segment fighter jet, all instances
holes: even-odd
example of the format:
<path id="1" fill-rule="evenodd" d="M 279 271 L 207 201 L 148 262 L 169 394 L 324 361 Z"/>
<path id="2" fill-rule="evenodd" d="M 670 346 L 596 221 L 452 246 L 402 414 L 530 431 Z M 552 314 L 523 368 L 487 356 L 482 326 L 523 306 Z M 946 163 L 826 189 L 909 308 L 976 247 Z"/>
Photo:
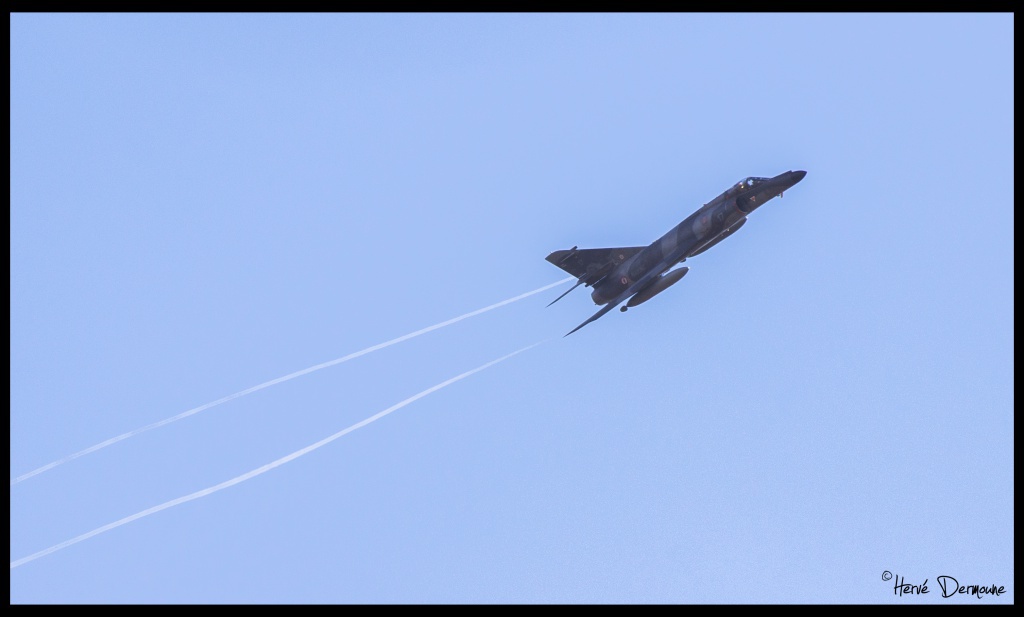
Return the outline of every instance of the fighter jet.
<path id="1" fill-rule="evenodd" d="M 571 249 L 552 252 L 545 259 L 578 279 L 575 285 L 548 305 L 553 304 L 580 285 L 593 288 L 592 300 L 604 307 L 564 336 L 569 335 L 602 316 L 628 299 L 620 311 L 642 304 L 682 279 L 689 272 L 689 267 L 672 268 L 689 258 L 703 253 L 740 229 L 754 210 L 796 184 L 806 176 L 806 171 L 788 171 L 772 178 L 748 177 L 707 203 L 649 246 L 593 249 Z"/>

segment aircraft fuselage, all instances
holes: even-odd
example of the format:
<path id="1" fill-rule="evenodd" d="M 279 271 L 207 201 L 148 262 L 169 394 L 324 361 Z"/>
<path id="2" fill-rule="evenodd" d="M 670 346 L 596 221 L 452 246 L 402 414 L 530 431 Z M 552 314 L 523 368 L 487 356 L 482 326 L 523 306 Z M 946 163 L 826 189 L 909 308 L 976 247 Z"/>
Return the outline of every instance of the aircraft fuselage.
<path id="1" fill-rule="evenodd" d="M 807 172 L 799 171 L 789 171 L 772 178 L 757 178 L 744 180 L 703 206 L 657 240 L 616 267 L 593 288 L 592 299 L 597 304 L 619 303 L 626 298 L 641 291 L 657 277 L 678 263 L 707 246 L 726 231 L 733 230 L 742 224 L 748 214 L 801 180 Z"/>

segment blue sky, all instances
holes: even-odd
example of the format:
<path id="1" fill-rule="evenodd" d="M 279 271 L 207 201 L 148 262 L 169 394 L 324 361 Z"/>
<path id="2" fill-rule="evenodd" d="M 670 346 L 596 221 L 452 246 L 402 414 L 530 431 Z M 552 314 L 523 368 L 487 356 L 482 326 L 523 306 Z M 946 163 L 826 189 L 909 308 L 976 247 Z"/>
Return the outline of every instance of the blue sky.
<path id="1" fill-rule="evenodd" d="M 303 448 L 445 380 L 541 340 L 544 344 L 451 385 L 265 475 L 111 530 L 10 570 L 11 602 L 282 602 L 286 603 L 473 602 L 1013 602 L 1013 15 L 15 15 L 11 16 L 11 478 L 123 433 L 248 388 L 542 287 L 565 276 L 542 258 L 556 248 L 646 245 L 738 179 L 805 168 L 807 179 L 754 214 L 740 233 L 691 261 L 686 280 L 625 316 L 616 311 L 563 340 L 561 336 L 597 310 L 581 289 L 547 309 L 559 287 L 327 369 L 283 382 L 77 459 L 11 486 L 11 562 L 132 514 L 228 480 Z M 934 580 L 942 574 L 966 584 L 1004 584 L 1003 596 L 942 598 Z M 925 596 L 897 597 L 884 571 L 931 588 Z"/>

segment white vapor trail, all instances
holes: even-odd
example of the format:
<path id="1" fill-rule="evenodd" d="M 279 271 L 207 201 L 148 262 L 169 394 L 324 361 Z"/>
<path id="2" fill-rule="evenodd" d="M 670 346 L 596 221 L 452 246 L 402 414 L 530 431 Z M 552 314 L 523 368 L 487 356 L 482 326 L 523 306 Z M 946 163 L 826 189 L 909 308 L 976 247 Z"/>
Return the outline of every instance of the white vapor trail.
<path id="1" fill-rule="evenodd" d="M 358 357 L 396 344 L 500 307 L 526 298 L 570 281 L 575 277 L 569 277 L 537 289 L 425 328 L 364 349 L 333 360 L 312 366 L 260 384 L 224 397 L 165 419 L 111 438 L 14 478 L 11 482 L 11 486 L 77 458 L 97 451 L 118 442 L 177 421 L 224 403 L 292 379 L 351 360 Z"/>
<path id="2" fill-rule="evenodd" d="M 243 482 L 287 463 L 313 451 L 351 432 L 363 427 L 417 400 L 465 378 L 539 345 L 542 341 L 516 351 L 456 376 L 420 392 L 392 406 L 315 443 L 244 474 L 210 487 L 147 509 L 98 528 L 23 558 L 9 562 L 11 570 L 24 564 L 139 519 L 161 511 L 211 494 Z"/>

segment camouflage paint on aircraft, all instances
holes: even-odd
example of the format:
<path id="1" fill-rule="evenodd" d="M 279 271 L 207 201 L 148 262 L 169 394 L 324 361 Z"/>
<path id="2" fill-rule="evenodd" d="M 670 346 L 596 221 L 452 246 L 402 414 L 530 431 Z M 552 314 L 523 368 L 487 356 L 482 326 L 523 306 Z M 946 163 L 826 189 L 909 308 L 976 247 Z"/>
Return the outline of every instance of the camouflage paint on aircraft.
<path id="1" fill-rule="evenodd" d="M 749 177 L 734 185 L 692 214 L 663 236 L 648 246 L 594 249 L 574 249 L 556 251 L 547 256 L 547 260 L 578 278 L 575 288 L 581 284 L 593 287 L 592 298 L 597 305 L 606 305 L 597 313 L 574 329 L 569 334 L 600 317 L 625 300 L 630 299 L 621 311 L 650 299 L 682 278 L 689 268 L 682 268 L 668 272 L 673 266 L 709 249 L 739 229 L 745 222 L 748 214 L 803 179 L 806 171 L 789 171 L 772 178 Z M 551 303 L 567 295 L 568 291 Z"/>

